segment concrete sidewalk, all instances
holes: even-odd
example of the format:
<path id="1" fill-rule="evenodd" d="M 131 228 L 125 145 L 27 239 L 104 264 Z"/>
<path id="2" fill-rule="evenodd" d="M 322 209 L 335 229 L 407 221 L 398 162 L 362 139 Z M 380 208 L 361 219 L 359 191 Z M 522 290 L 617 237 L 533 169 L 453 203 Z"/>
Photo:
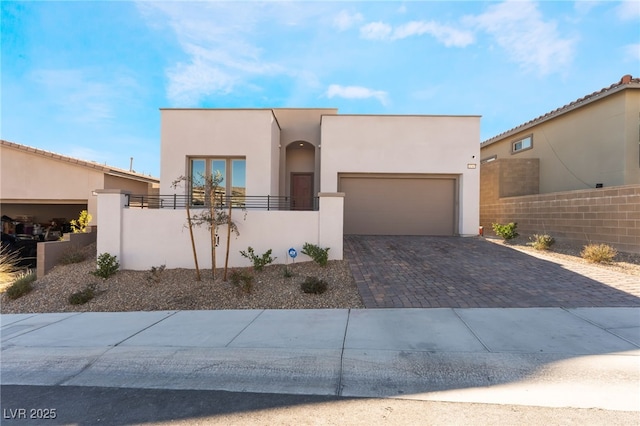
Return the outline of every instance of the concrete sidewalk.
<path id="1" fill-rule="evenodd" d="M 373 397 L 394 397 L 435 401 L 467 402 L 640 411 L 640 308 L 442 309 L 173 311 L 110 313 L 69 313 L 1 315 L 2 350 L 1 384 L 8 385 L 90 386 L 162 389 L 183 389 Z"/>

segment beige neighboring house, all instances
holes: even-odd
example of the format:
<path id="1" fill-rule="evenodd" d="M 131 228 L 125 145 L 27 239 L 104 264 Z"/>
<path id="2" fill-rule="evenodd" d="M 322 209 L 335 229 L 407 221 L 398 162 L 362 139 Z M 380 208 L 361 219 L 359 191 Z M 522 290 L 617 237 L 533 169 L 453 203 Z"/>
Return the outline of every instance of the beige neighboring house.
<path id="1" fill-rule="evenodd" d="M 619 82 L 582 98 L 483 142 L 481 146 L 481 160 L 483 164 L 498 161 L 520 160 L 519 164 L 513 166 L 503 165 L 508 170 L 514 168 L 520 171 L 503 172 L 503 179 L 512 180 L 509 173 L 513 173 L 515 181 L 499 183 L 508 187 L 502 195 L 523 195 L 635 184 L 640 183 L 639 127 L 640 123 L 640 79 L 625 74 Z M 529 163 L 522 160 L 534 160 Z"/>
<path id="2" fill-rule="evenodd" d="M 96 189 L 123 189 L 138 193 L 150 194 L 159 184 L 159 179 L 93 162 L 86 161 L 7 141 L 0 139 L 0 210 L 2 215 L 25 221 L 23 233 L 27 233 L 33 225 L 47 225 L 53 219 L 63 219 L 68 222 L 73 219 L 77 219 L 80 212 L 86 209 L 94 216 L 91 225 L 95 226 L 98 222 Z"/>
<path id="3" fill-rule="evenodd" d="M 589 241 L 610 243 L 625 251 L 640 252 L 640 79 L 625 74 L 618 82 L 483 142 L 481 146 L 481 170 L 480 221 L 486 232 L 493 222 L 517 222 L 520 228 L 529 233 L 548 232 L 575 242 Z"/>

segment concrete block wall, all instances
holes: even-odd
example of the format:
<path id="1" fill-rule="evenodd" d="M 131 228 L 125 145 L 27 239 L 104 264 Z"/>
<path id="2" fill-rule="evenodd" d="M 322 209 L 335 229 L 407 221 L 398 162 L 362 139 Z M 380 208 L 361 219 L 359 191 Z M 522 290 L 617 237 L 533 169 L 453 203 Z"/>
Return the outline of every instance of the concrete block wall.
<path id="1" fill-rule="evenodd" d="M 480 223 L 484 228 L 484 235 L 494 235 L 491 227 L 491 223 L 500 223 L 517 222 L 519 233 L 524 236 L 529 236 L 535 233 L 548 233 L 559 241 L 578 244 L 597 243 L 607 243 L 622 251 L 632 253 L 640 253 L 640 185 L 628 185 L 615 187 L 500 198 L 481 205 Z"/>
<path id="2" fill-rule="evenodd" d="M 491 203 L 502 197 L 507 197 L 539 194 L 539 159 L 499 159 L 494 161 L 482 164 L 480 178 L 481 185 L 480 194 L 481 205 Z"/>
<path id="3" fill-rule="evenodd" d="M 67 251 L 79 249 L 96 242 L 97 233 L 94 226 L 92 232 L 84 233 L 72 233 L 64 234 L 63 240 L 59 241 L 39 242 L 37 245 L 37 262 L 36 273 L 38 279 L 42 278 L 52 269 L 56 266 L 61 258 Z"/>

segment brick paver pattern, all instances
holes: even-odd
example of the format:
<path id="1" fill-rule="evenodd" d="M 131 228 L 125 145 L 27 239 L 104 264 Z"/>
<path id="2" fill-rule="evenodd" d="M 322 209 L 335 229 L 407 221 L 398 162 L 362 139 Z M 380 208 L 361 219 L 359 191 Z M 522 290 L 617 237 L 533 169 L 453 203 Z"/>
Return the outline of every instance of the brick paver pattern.
<path id="1" fill-rule="evenodd" d="M 347 235 L 344 240 L 344 252 L 366 308 L 400 308 L 545 307 L 640 307 L 640 277 L 580 262 L 560 260 L 539 254 L 530 254 L 490 242 L 480 237 L 364 236 Z"/>

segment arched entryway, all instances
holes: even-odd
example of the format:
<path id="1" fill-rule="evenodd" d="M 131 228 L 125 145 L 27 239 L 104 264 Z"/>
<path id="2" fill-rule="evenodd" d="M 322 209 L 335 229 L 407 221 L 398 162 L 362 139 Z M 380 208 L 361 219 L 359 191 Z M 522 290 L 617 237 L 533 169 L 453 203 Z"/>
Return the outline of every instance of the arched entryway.
<path id="1" fill-rule="evenodd" d="M 291 209 L 296 210 L 314 210 L 314 201 L 316 176 L 315 163 L 315 146 L 309 142 L 303 141 L 296 141 L 286 145 L 285 174 L 285 181 L 286 195 L 291 197 Z"/>

